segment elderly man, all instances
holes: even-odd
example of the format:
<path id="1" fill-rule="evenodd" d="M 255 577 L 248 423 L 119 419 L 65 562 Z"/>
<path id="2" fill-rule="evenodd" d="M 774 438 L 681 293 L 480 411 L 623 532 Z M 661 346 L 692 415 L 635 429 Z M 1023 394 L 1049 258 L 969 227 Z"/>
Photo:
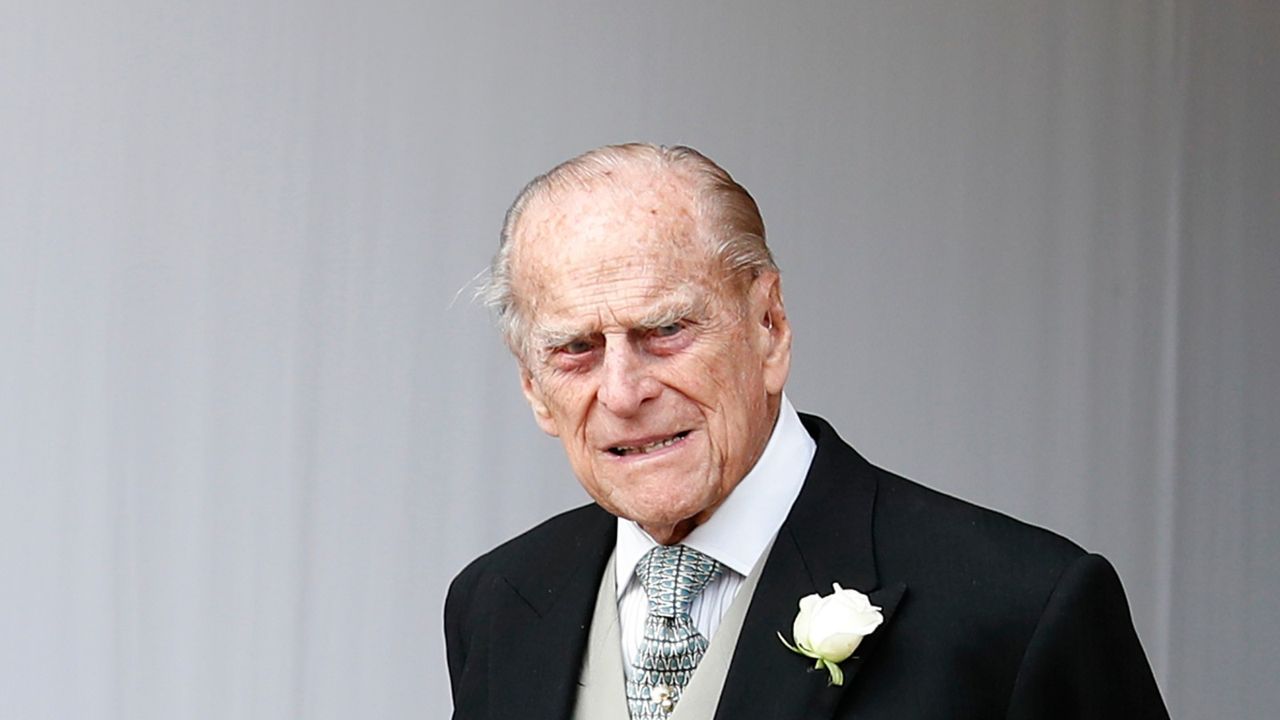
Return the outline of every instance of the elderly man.
<path id="1" fill-rule="evenodd" d="M 476 560 L 454 580 L 445 608 L 448 652 L 456 718 L 620 719 L 803 718 L 1133 718 L 1168 717 L 1134 630 L 1122 588 L 1110 564 L 1061 537 L 935 492 L 868 464 L 821 419 L 797 414 L 783 392 L 790 364 L 791 329 L 756 203 L 725 171 L 692 149 L 634 144 L 599 148 L 564 163 L 527 185 L 507 214 L 488 289 L 537 424 L 562 442 L 574 472 L 595 503 L 557 516 Z"/>

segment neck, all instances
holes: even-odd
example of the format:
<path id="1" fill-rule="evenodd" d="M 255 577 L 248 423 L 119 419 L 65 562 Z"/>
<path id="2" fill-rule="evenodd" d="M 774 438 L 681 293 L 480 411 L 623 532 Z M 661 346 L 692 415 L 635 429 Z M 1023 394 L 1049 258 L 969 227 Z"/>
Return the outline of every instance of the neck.
<path id="1" fill-rule="evenodd" d="M 676 524 L 659 526 L 647 525 L 639 526 L 658 543 L 662 545 L 672 545 L 680 542 L 687 537 L 700 522 L 691 517 Z"/>

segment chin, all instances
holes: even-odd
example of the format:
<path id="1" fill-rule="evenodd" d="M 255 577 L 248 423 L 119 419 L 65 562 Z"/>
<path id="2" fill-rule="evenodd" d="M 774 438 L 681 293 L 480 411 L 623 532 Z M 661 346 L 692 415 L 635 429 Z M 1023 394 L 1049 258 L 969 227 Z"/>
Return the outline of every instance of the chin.
<path id="1" fill-rule="evenodd" d="M 612 514 L 631 520 L 643 526 L 672 526 L 697 516 L 719 500 L 719 487 L 713 477 L 709 477 L 705 469 L 671 471 L 666 469 L 661 473 L 609 473 L 610 468 L 597 468 L 606 471 L 596 473 L 592 482 L 581 483 L 597 503 Z"/>
<path id="2" fill-rule="evenodd" d="M 634 503 L 621 514 L 643 526 L 652 527 L 670 527 L 685 522 L 698 516 L 711 506 L 711 498 L 693 497 L 683 497 L 681 498 L 670 498 L 665 501 Z"/>

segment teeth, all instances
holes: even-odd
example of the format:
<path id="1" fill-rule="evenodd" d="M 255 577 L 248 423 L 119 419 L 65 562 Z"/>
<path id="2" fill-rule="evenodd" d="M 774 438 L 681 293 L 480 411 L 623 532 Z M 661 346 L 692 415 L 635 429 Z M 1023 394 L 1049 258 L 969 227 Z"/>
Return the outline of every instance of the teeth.
<path id="1" fill-rule="evenodd" d="M 644 454 L 661 448 L 668 447 L 674 444 L 685 437 L 687 433 L 682 432 L 664 440 L 657 441 L 641 446 L 621 446 L 610 449 L 616 455 L 623 456 L 633 454 Z"/>

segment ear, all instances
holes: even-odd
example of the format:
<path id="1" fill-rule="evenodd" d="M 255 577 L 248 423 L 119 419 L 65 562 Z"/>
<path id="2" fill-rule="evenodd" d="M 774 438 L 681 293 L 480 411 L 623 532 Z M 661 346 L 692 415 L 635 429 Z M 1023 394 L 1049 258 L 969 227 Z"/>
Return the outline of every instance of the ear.
<path id="1" fill-rule="evenodd" d="M 782 297 L 779 273 L 769 270 L 756 278 L 752 290 L 752 321 L 762 360 L 766 393 L 773 395 L 780 394 L 789 374 L 792 338 L 791 330 Z"/>
<path id="2" fill-rule="evenodd" d="M 543 431 L 552 436 L 558 436 L 558 432 L 550 411 L 542 398 L 541 394 L 528 370 L 522 364 L 519 371 L 522 390 L 531 407 L 536 422 Z"/>

